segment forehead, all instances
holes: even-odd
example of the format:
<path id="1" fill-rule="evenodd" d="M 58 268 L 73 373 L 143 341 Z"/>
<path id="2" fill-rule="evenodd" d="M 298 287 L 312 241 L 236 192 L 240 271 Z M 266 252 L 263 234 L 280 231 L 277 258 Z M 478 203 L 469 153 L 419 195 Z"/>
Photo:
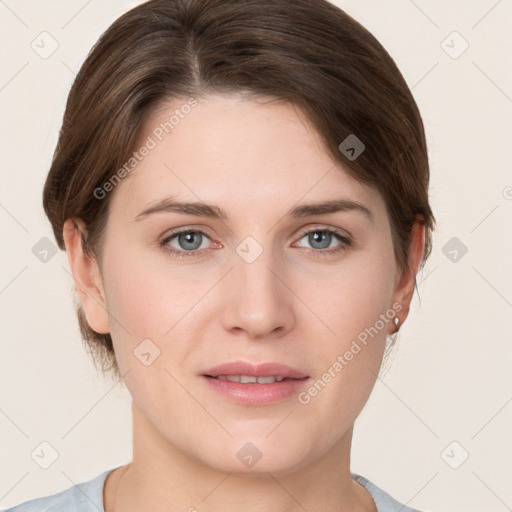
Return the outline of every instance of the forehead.
<path id="1" fill-rule="evenodd" d="M 375 209 L 384 206 L 378 193 L 349 176 L 339 163 L 334 161 L 321 144 L 319 136 L 298 109 L 289 103 L 256 100 L 225 95 L 216 95 L 197 99 L 197 104 L 191 108 L 183 108 L 187 100 L 176 100 L 160 105 L 149 118 L 142 131 L 137 148 L 150 147 L 128 176 L 117 186 L 110 208 L 132 218 L 145 206 L 169 195 L 185 199 L 226 205 L 226 210 L 254 208 L 260 215 L 263 209 L 279 212 L 304 199 L 310 201 L 337 199 L 341 197 L 372 204 Z"/>

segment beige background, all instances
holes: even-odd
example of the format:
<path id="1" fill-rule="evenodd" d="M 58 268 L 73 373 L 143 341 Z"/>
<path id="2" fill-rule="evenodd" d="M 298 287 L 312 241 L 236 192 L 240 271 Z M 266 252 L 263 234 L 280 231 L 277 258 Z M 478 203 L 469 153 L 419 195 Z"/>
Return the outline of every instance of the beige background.
<path id="1" fill-rule="evenodd" d="M 439 223 L 432 257 L 419 280 L 421 303 L 416 295 L 412 314 L 403 327 L 391 367 L 378 383 L 356 424 L 351 470 L 369 478 L 402 502 L 425 511 L 448 512 L 500 512 L 512 509 L 512 390 L 511 363 L 512 273 L 510 269 L 512 202 L 512 30 L 512 0 L 340 0 L 336 3 L 370 30 L 392 55 L 413 91 L 426 125 L 431 161 L 431 201 Z M 53 238 L 41 205 L 41 190 L 53 153 L 69 86 L 93 43 L 112 21 L 139 1 L 0 1 L 0 32 L 3 36 L 0 72 L 1 145 L 0 188 L 1 263 L 0 278 L 0 390 L 0 508 L 6 508 L 31 498 L 59 491 L 131 460 L 131 400 L 125 388 L 98 375 L 81 345 L 71 299 L 72 282 L 65 254 L 60 252 L 43 264 L 31 250 L 42 237 Z M 47 469 L 42 469 L 30 456 L 43 440 L 53 445 L 60 457 Z M 60 45 L 53 54 L 44 60 L 30 46 L 46 30 Z M 466 254 L 453 263 L 442 249 L 455 236 L 469 249 Z M 470 44 L 458 58 L 452 58 L 464 42 L 453 35 L 441 43 L 455 30 Z M 470 457 L 456 470 L 447 464 L 458 464 L 466 451 Z"/>

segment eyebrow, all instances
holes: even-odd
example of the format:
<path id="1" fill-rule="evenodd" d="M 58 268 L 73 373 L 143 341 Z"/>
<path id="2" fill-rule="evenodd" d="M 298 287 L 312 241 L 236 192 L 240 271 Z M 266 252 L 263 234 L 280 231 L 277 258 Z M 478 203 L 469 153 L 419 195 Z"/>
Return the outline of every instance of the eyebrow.
<path id="1" fill-rule="evenodd" d="M 155 213 L 166 212 L 171 212 L 223 220 L 225 220 L 229 218 L 224 210 L 215 205 L 211 205 L 201 202 L 183 202 L 170 197 L 162 200 L 145 209 L 134 218 L 135 221 L 139 221 L 148 216 Z M 310 203 L 297 206 L 288 211 L 286 215 L 293 218 L 302 218 L 311 216 L 326 215 L 338 212 L 350 211 L 354 211 L 362 213 L 372 222 L 374 221 L 374 216 L 371 210 L 362 204 L 352 200 L 346 199 L 336 199 L 327 201 Z"/>

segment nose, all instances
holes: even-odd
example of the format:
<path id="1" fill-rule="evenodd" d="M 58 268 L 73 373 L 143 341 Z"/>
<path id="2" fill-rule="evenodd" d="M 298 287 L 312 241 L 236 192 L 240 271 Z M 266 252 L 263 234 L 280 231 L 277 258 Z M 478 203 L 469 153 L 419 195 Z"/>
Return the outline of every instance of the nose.
<path id="1" fill-rule="evenodd" d="M 293 308 L 293 301 L 294 295 L 290 288 L 289 280 L 282 261 L 280 265 L 270 250 L 265 250 L 252 262 L 235 252 L 233 259 L 233 268 L 226 278 L 221 291 L 223 299 L 223 322 L 226 330 L 239 335 L 244 333 L 246 337 L 253 339 L 264 339 L 272 336 L 279 337 L 292 329 L 295 319 Z"/>

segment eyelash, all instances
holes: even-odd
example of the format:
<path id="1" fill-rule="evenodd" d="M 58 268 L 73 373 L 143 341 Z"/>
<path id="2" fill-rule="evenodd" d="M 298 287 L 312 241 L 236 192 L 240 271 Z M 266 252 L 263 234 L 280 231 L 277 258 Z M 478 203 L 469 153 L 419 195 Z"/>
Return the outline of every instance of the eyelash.
<path id="1" fill-rule="evenodd" d="M 300 233 L 299 241 L 306 235 L 313 233 L 327 233 L 333 235 L 340 243 L 332 249 L 307 249 L 315 257 L 323 257 L 338 254 L 352 246 L 352 240 L 346 236 L 333 229 L 323 229 L 314 229 Z M 186 229 L 174 232 L 159 243 L 164 251 L 178 258 L 196 257 L 203 251 L 207 249 L 187 251 L 174 249 L 167 245 L 172 239 L 181 234 L 192 233 L 201 234 L 209 238 L 207 234 L 202 231 L 194 229 Z"/>

